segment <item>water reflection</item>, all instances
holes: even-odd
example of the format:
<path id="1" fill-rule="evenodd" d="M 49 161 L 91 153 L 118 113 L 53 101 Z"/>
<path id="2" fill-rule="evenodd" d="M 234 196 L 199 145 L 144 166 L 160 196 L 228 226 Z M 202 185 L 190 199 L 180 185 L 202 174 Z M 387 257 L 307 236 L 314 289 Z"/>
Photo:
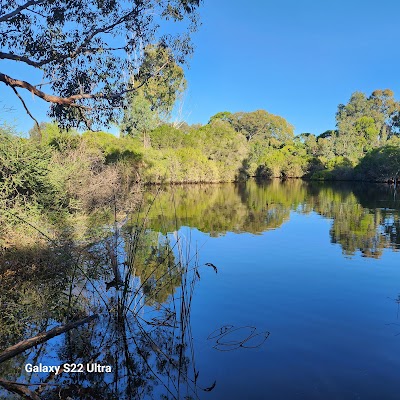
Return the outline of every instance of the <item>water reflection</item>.
<path id="1" fill-rule="evenodd" d="M 379 258 L 385 248 L 398 249 L 400 245 L 400 202 L 394 195 L 393 188 L 387 185 L 360 183 L 349 183 L 327 184 L 292 180 L 284 182 L 276 180 L 265 182 L 249 181 L 241 184 L 178 186 L 166 188 L 159 194 L 148 216 L 151 221 L 151 225 L 156 231 L 169 232 L 179 230 L 181 226 L 189 226 L 214 236 L 224 235 L 228 232 L 258 234 L 271 229 L 278 229 L 289 219 L 292 211 L 304 214 L 315 212 L 326 218 L 333 219 L 330 235 L 332 243 L 340 244 L 345 255 L 350 256 L 359 251 L 366 257 Z M 152 200 L 154 194 L 148 194 Z"/>
<path id="2" fill-rule="evenodd" d="M 0 321 L 0 360 L 4 350 L 21 341 L 35 337 L 39 333 L 89 315 L 99 316 L 93 321 L 82 325 L 0 363 L 0 385 L 5 389 L 4 398 L 13 398 L 11 392 L 33 399 L 131 399 L 154 398 L 177 399 L 184 398 L 197 399 L 199 392 L 211 390 L 209 385 L 202 385 L 198 378 L 191 332 L 190 311 L 196 282 L 200 277 L 201 271 L 195 255 L 183 251 L 186 247 L 179 235 L 172 239 L 151 230 L 144 224 L 137 226 L 132 219 L 121 231 L 116 225 L 115 229 L 105 231 L 104 236 L 91 246 L 79 246 L 68 241 L 55 245 L 9 251 L 3 255 L 0 273 L 2 280 L 0 295 L 1 316 Z M 24 369 L 26 364 L 54 366 L 60 372 L 48 371 L 37 373 Z M 72 373 L 65 364 L 77 364 L 78 372 Z M 112 372 L 107 371 L 96 366 L 109 366 Z"/>
<path id="3" fill-rule="evenodd" d="M 397 250 L 400 245 L 400 204 L 389 185 L 343 184 L 330 185 L 292 180 L 283 183 L 279 181 L 259 182 L 250 181 L 242 184 L 177 186 L 147 191 L 141 212 L 124 219 L 124 223 L 95 229 L 101 235 L 89 245 L 78 244 L 66 235 L 57 243 L 30 245 L 16 249 L 8 249 L 0 257 L 0 353 L 14 344 L 57 326 L 92 315 L 99 315 L 97 319 L 43 343 L 0 364 L 0 386 L 7 389 L 0 393 L 5 398 L 14 398 L 12 393 L 25 393 L 25 398 L 58 399 L 143 399 L 152 398 L 181 399 L 202 398 L 216 386 L 213 378 L 198 370 L 196 364 L 196 350 L 192 340 L 191 323 L 191 308 L 196 285 L 202 274 L 202 267 L 218 272 L 214 264 L 198 265 L 198 253 L 193 243 L 179 233 L 182 226 L 196 228 L 213 236 L 221 236 L 228 232 L 260 234 L 270 229 L 278 229 L 296 213 L 303 215 L 314 213 L 331 220 L 330 242 L 340 245 L 345 256 L 351 256 L 358 252 L 368 258 L 380 258 L 385 249 Z M 221 351 L 236 349 L 259 348 L 270 335 L 252 326 L 225 325 L 209 335 L 210 346 Z M 61 366 L 66 363 L 110 365 L 113 372 L 70 374 L 62 368 L 60 374 L 49 373 L 35 374 L 24 370 L 26 363 Z"/>

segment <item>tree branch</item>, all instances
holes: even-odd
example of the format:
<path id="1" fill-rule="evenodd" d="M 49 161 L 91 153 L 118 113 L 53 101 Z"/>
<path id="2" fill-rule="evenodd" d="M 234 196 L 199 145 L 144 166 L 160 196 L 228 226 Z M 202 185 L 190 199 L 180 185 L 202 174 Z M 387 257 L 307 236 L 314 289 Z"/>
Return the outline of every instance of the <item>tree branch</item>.
<path id="1" fill-rule="evenodd" d="M 0 378 L 0 386 L 13 393 L 15 393 L 21 396 L 25 399 L 32 400 L 41 400 L 39 396 L 34 392 L 29 389 L 29 388 L 22 384 L 17 382 L 11 382 L 4 380 Z"/>
<path id="2" fill-rule="evenodd" d="M 28 57 L 16 55 L 16 54 L 0 52 L 0 59 L 6 59 L 16 61 L 20 61 L 25 63 L 31 66 L 38 68 L 42 65 L 40 64 L 42 63 L 34 61 L 28 58 Z"/>
<path id="3" fill-rule="evenodd" d="M 0 81 L 13 88 L 17 87 L 25 89 L 29 91 L 34 95 L 48 102 L 66 106 L 78 107 L 85 108 L 89 108 L 82 105 L 76 104 L 75 101 L 83 99 L 88 99 L 106 97 L 100 94 L 96 95 L 92 94 L 83 94 L 75 95 L 67 97 L 62 97 L 54 95 L 47 94 L 37 88 L 29 83 L 25 81 L 19 80 L 12 78 L 6 74 L 0 73 Z"/>
<path id="4" fill-rule="evenodd" d="M 36 336 L 26 340 L 24 340 L 10 347 L 3 351 L 0 355 L 0 363 L 12 358 L 21 353 L 41 343 L 43 343 L 70 330 L 87 323 L 99 317 L 95 314 L 77 321 L 71 322 L 65 325 L 59 326 L 52 329 L 48 331 L 40 333 Z"/>
<path id="5" fill-rule="evenodd" d="M 17 15 L 22 11 L 26 9 L 31 6 L 37 5 L 45 2 L 47 0 L 29 0 L 29 1 L 15 9 L 15 10 L 7 14 L 0 16 L 0 22 L 3 22 L 8 20 Z"/>
<path id="6" fill-rule="evenodd" d="M 126 50 L 126 46 L 113 48 L 99 47 L 88 48 L 88 47 L 79 46 L 75 51 L 69 54 L 61 54 L 57 57 L 50 58 L 40 61 L 35 61 L 25 56 L 17 55 L 18 54 L 0 52 L 0 59 L 4 59 L 21 62 L 36 68 L 40 68 L 49 63 L 56 60 L 64 60 L 77 58 L 76 57 L 81 54 L 92 54 L 96 53 L 100 51 L 109 51 Z"/>
<path id="7" fill-rule="evenodd" d="M 0 73 L 0 81 L 13 88 L 19 87 L 27 90 L 36 96 L 48 102 L 65 106 L 77 107 L 83 109 L 90 110 L 90 107 L 79 104 L 75 101 L 87 99 L 108 99 L 110 100 L 122 97 L 125 93 L 134 92 L 144 85 L 151 78 L 158 75 L 168 63 L 164 63 L 156 72 L 157 73 L 147 75 L 141 84 L 135 87 L 107 95 L 103 93 L 84 93 L 68 96 L 70 97 L 62 97 L 45 93 L 26 81 L 15 79 L 3 73 Z"/>
<path id="8" fill-rule="evenodd" d="M 82 42 L 70 56 L 73 58 L 80 53 L 85 50 L 87 46 L 91 41 L 94 37 L 100 33 L 106 33 L 110 31 L 119 25 L 128 20 L 132 15 L 140 13 L 137 7 L 135 9 L 122 16 L 113 23 L 94 30 L 89 30 L 90 33 L 87 33 L 85 38 Z"/>
<path id="9" fill-rule="evenodd" d="M 38 122 L 31 113 L 26 105 L 26 104 L 23 99 L 18 92 L 15 87 L 11 87 L 14 92 L 21 102 L 27 113 L 30 117 L 35 123 L 38 130 L 40 137 L 41 135 L 41 131 L 40 126 Z"/>

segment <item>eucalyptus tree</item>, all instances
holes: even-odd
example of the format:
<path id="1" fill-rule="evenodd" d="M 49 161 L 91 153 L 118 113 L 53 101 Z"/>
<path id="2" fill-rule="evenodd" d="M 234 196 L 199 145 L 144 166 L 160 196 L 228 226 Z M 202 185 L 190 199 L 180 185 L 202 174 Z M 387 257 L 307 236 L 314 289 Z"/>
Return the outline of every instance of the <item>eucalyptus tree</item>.
<path id="1" fill-rule="evenodd" d="M 0 82 L 8 86 L 21 102 L 24 109 L 33 118 L 25 93 L 50 103 L 49 115 L 65 127 L 100 127 L 119 120 L 125 104 L 126 93 L 138 89 L 127 84 L 131 75 L 138 73 L 143 62 L 143 51 L 149 43 L 162 43 L 177 63 L 184 63 L 192 49 L 190 35 L 196 28 L 198 23 L 197 11 L 201 0 L 0 0 L 0 61 L 13 61 L 26 66 L 24 74 L 21 69 L 9 75 L 0 67 Z M 141 77 L 142 86 L 151 77 L 150 73 Z M 38 70 L 42 78 L 39 82 L 34 82 L 32 76 L 37 76 Z M 179 28 L 171 27 L 171 21 L 179 24 Z"/>
<path id="2" fill-rule="evenodd" d="M 395 100 L 393 92 L 388 89 L 383 90 L 375 90 L 368 98 L 364 93 L 356 92 L 352 94 L 348 103 L 339 105 L 336 115 L 336 119 L 338 131 L 335 146 L 338 155 L 342 155 L 355 160 L 361 157 L 367 152 L 374 148 L 384 145 L 387 139 L 399 133 L 400 124 L 399 123 L 400 103 Z"/>
<path id="3" fill-rule="evenodd" d="M 145 146 L 147 134 L 163 122 L 167 121 L 170 116 L 175 103 L 179 95 L 183 93 L 186 88 L 186 81 L 184 77 L 184 72 L 181 66 L 176 63 L 171 49 L 166 47 L 162 44 L 154 44 L 146 47 L 144 51 L 143 61 L 139 73 L 131 77 L 128 87 L 127 102 L 123 115 L 121 126 L 121 131 L 122 135 L 138 136 L 142 135 Z"/>
<path id="4" fill-rule="evenodd" d="M 187 84 L 184 74 L 183 68 L 177 64 L 171 49 L 166 47 L 161 43 L 147 46 L 144 51 L 143 61 L 138 75 L 133 77 L 133 87 L 138 86 L 138 90 L 132 92 L 131 97 L 140 94 L 150 102 L 151 109 L 157 113 L 160 119 L 165 120 L 169 117 L 178 98 L 186 90 Z"/>
<path id="5" fill-rule="evenodd" d="M 249 141 L 261 141 L 265 143 L 268 143 L 273 146 L 278 146 L 293 139 L 294 135 L 294 129 L 292 125 L 288 123 L 285 119 L 279 116 L 271 114 L 264 110 L 258 110 L 251 112 L 240 112 L 233 114 L 230 118 L 235 129 L 245 135 L 246 139 Z"/>

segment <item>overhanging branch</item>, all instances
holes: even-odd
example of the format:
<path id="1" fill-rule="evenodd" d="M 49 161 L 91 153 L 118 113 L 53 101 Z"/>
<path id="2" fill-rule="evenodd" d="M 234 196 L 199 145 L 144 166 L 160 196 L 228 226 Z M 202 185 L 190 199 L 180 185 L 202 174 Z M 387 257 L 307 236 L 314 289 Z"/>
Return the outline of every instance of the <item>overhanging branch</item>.
<path id="1" fill-rule="evenodd" d="M 37 5 L 43 3 L 48 0 L 29 0 L 29 1 L 22 5 L 18 7 L 10 13 L 0 16 L 0 22 L 3 22 L 8 20 L 19 14 L 22 11 L 26 9 L 31 6 Z"/>
<path id="2" fill-rule="evenodd" d="M 54 95 L 47 94 L 40 90 L 36 87 L 25 81 L 12 78 L 6 74 L 0 73 L 0 81 L 13 88 L 17 87 L 25 89 L 32 93 L 34 95 L 48 102 L 66 106 L 81 107 L 85 108 L 84 106 L 74 103 L 78 100 L 85 99 L 90 99 L 102 96 L 98 95 L 88 94 L 83 94 L 75 95 L 67 97 L 62 97 Z"/>
<path id="3" fill-rule="evenodd" d="M 85 110 L 89 110 L 91 108 L 75 102 L 80 100 L 97 99 L 101 99 L 112 100 L 120 98 L 125 94 L 130 92 L 134 92 L 147 83 L 149 79 L 157 75 L 165 68 L 168 63 L 164 63 L 155 73 L 147 75 L 138 86 L 129 88 L 119 92 L 109 94 L 99 93 L 84 93 L 73 95 L 68 97 L 64 97 L 48 94 L 42 91 L 36 86 L 22 80 L 15 79 L 3 73 L 0 73 L 0 82 L 2 82 L 13 89 L 18 87 L 29 91 L 34 95 L 50 103 L 58 104 L 64 106 L 76 107 Z"/>
<path id="4" fill-rule="evenodd" d="M 38 122 L 31 113 L 26 105 L 25 101 L 23 99 L 18 92 L 15 87 L 11 87 L 14 92 L 21 102 L 23 106 L 27 113 L 30 117 L 35 123 L 40 135 L 41 135 L 41 133 L 40 126 Z"/>
<path id="5" fill-rule="evenodd" d="M 23 56 L 16 55 L 16 54 L 0 52 L 0 59 L 5 59 L 9 60 L 18 61 L 26 63 L 26 64 L 34 67 L 38 68 L 42 65 L 40 63 L 32 60 L 27 57 Z"/>

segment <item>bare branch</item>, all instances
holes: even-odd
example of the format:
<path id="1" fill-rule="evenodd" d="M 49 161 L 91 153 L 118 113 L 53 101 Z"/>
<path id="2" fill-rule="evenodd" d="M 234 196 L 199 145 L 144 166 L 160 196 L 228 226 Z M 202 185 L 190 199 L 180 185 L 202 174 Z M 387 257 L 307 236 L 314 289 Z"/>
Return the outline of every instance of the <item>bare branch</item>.
<path id="1" fill-rule="evenodd" d="M 18 92 L 15 87 L 11 87 L 14 92 L 21 102 L 27 113 L 30 117 L 35 123 L 40 135 L 41 135 L 41 131 L 40 126 L 38 122 L 31 113 L 26 105 L 26 104 L 23 99 Z"/>
<path id="2" fill-rule="evenodd" d="M 39 333 L 38 335 L 28 339 L 20 342 L 4 350 L 0 355 L 0 363 L 10 359 L 37 345 L 45 342 L 70 330 L 85 324 L 99 317 L 95 314 L 79 320 L 78 321 L 70 322 L 64 325 L 56 327 L 48 331 Z"/>
<path id="3" fill-rule="evenodd" d="M 25 63 L 31 66 L 38 68 L 41 66 L 41 63 L 39 63 L 28 58 L 28 57 L 16 55 L 16 54 L 0 52 L 0 59 L 6 59 L 16 61 L 20 61 Z"/>
<path id="4" fill-rule="evenodd" d="M 13 393 L 15 393 L 24 398 L 30 400 L 41 400 L 39 396 L 34 392 L 29 389 L 29 388 L 22 384 L 17 382 L 11 382 L 1 379 L 0 380 L 0 386 Z"/>
<path id="5" fill-rule="evenodd" d="M 40 16 L 44 18 L 46 18 L 46 16 L 36 11 L 32 10 L 28 8 L 25 9 L 30 12 L 31 12 Z"/>
<path id="6" fill-rule="evenodd" d="M 29 1 L 15 9 L 15 10 L 9 13 L 2 16 L 0 16 L 0 22 L 3 22 L 8 20 L 17 15 L 22 11 L 26 9 L 31 6 L 37 5 L 45 2 L 47 0 L 29 0 Z"/>
<path id="7" fill-rule="evenodd" d="M 13 88 L 18 87 L 25 89 L 29 91 L 34 95 L 48 102 L 66 106 L 88 108 L 81 105 L 75 103 L 75 101 L 82 99 L 88 99 L 106 97 L 100 94 L 95 95 L 91 94 L 83 94 L 75 95 L 67 97 L 63 97 L 47 94 L 36 88 L 36 87 L 25 81 L 19 80 L 12 78 L 7 75 L 0 73 L 0 81 Z"/>

